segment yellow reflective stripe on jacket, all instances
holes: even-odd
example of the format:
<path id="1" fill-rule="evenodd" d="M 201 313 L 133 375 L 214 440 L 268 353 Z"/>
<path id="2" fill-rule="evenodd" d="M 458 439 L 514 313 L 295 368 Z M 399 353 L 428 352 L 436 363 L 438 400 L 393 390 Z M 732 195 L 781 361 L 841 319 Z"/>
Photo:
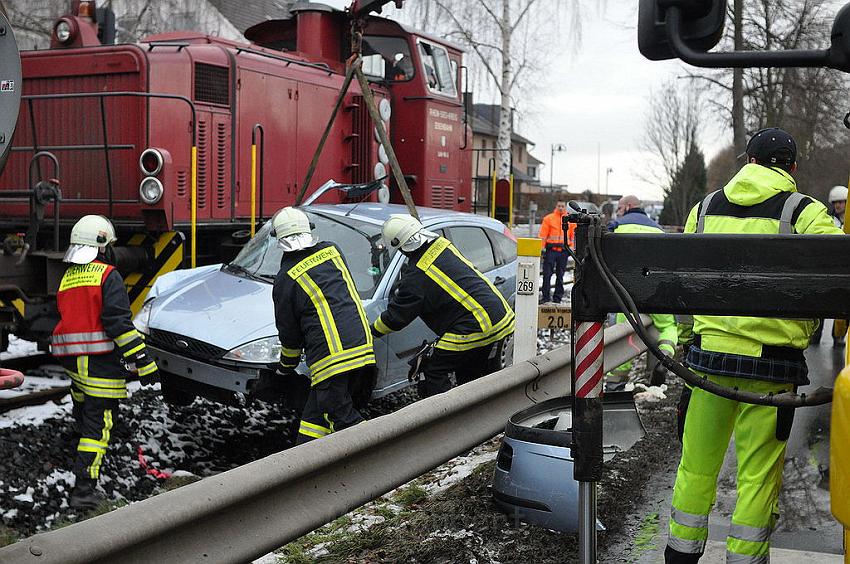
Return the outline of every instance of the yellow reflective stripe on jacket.
<path id="1" fill-rule="evenodd" d="M 493 330 L 487 333 L 477 333 L 465 335 L 447 333 L 442 336 L 436 345 L 436 348 L 453 351 L 463 351 L 470 350 L 491 344 L 513 333 L 515 328 L 515 315 L 510 311 L 496 326 Z"/>
<path id="2" fill-rule="evenodd" d="M 151 361 L 150 363 L 142 367 L 138 367 L 138 376 L 145 376 L 150 374 L 156 371 L 157 367 L 154 361 Z"/>
<path id="3" fill-rule="evenodd" d="M 301 261 L 286 272 L 291 279 L 296 279 L 304 274 L 310 269 L 321 264 L 326 261 L 341 256 L 335 247 L 331 246 L 322 249 L 314 253 Z"/>
<path id="4" fill-rule="evenodd" d="M 433 264 L 436 259 L 446 248 L 451 248 L 448 240 L 441 238 L 434 242 L 418 261 L 417 266 L 440 287 L 474 316 L 482 331 L 486 332 L 492 328 L 492 324 L 486 311 L 473 297 L 461 288 L 449 277 Z"/>
<path id="5" fill-rule="evenodd" d="M 142 342 L 137 346 L 129 350 L 124 352 L 123 355 L 126 359 L 127 358 L 144 349 L 145 349 L 145 343 Z"/>
<path id="6" fill-rule="evenodd" d="M 342 354 L 327 357 L 310 367 L 311 379 L 311 385 L 315 385 L 335 375 L 376 363 L 373 350 L 371 346 L 367 344 L 349 350 Z M 321 364 L 320 368 L 315 368 L 317 364 Z"/>
<path id="7" fill-rule="evenodd" d="M 281 350 L 281 356 L 290 358 L 294 358 L 296 357 L 300 358 L 302 349 L 298 348 L 299 349 L 282 347 Z"/>
<path id="8" fill-rule="evenodd" d="M 394 331 L 388 326 L 383 321 L 381 316 L 379 316 L 374 323 L 375 329 L 380 333 L 385 335 Z"/>
<path id="9" fill-rule="evenodd" d="M 331 352 L 338 352 L 342 350 L 341 340 L 334 320 L 332 312 L 326 298 L 321 290 L 305 271 L 296 280 L 308 296 L 316 309 L 320 323 L 324 332 L 326 341 Z"/>
<path id="10" fill-rule="evenodd" d="M 472 269 L 488 286 L 500 299 L 504 307 L 506 312 L 512 311 L 512 309 L 503 295 L 487 277 L 482 273 L 452 245 L 447 248 L 453 252 L 456 257 Z"/>
<path id="11" fill-rule="evenodd" d="M 345 264 L 341 257 L 336 257 L 332 259 L 334 264 L 340 271 L 346 284 L 352 299 L 357 309 L 366 337 L 367 343 L 371 345 L 373 340 L 367 318 L 359 295 L 355 285 Z"/>
<path id="12" fill-rule="evenodd" d="M 132 343 L 133 340 L 142 338 L 140 334 L 135 328 L 120 335 L 114 339 L 115 343 L 120 347 L 123 347 Z"/>
<path id="13" fill-rule="evenodd" d="M 60 282 L 59 292 L 65 291 L 74 288 L 92 286 L 100 286 L 104 273 L 109 266 L 102 263 L 90 263 L 88 264 L 75 266 L 67 271 Z"/>

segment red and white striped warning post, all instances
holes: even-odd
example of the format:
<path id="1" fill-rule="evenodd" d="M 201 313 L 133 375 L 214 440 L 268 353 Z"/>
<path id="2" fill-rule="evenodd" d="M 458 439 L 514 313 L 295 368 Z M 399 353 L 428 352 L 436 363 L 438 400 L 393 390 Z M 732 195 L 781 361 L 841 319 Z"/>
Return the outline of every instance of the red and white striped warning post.
<path id="1" fill-rule="evenodd" d="M 576 340 L 575 349 L 575 373 L 574 394 L 577 399 L 592 398 L 598 398 L 602 394 L 603 360 L 604 341 L 603 334 L 603 324 L 596 322 L 579 322 L 576 326 L 575 336 Z"/>
<path id="2" fill-rule="evenodd" d="M 573 478 L 579 482 L 579 561 L 585 564 L 596 563 L 596 534 L 597 496 L 596 483 L 601 479 L 602 467 L 602 406 L 604 343 L 603 323 L 599 321 L 576 321 L 574 325 L 573 341 L 574 345 L 573 364 L 573 416 L 572 425 L 573 443 L 572 454 L 574 462 Z"/>

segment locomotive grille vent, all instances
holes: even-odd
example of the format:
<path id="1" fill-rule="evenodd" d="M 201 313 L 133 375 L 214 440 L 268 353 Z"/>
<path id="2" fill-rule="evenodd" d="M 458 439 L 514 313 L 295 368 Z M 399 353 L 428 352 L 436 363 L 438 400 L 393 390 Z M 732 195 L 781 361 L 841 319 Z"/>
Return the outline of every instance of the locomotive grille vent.
<path id="1" fill-rule="evenodd" d="M 455 190 L 453 186 L 432 186 L 432 207 L 446 209 L 453 209 L 456 202 Z"/>
<path id="2" fill-rule="evenodd" d="M 224 209 L 226 202 L 226 167 L 228 166 L 227 157 L 227 125 L 224 123 L 216 123 L 216 141 L 215 146 L 216 156 L 215 179 L 215 204 L 218 209 Z"/>
<path id="3" fill-rule="evenodd" d="M 202 63 L 195 63 L 195 101 L 224 106 L 230 106 L 229 89 L 229 73 L 228 68 Z"/>
<path id="4" fill-rule="evenodd" d="M 187 171 L 183 170 L 179 170 L 177 173 L 177 195 L 180 199 L 186 197 L 187 193 L 188 179 L 188 175 Z"/>
<path id="5" fill-rule="evenodd" d="M 197 131 L 197 173 L 196 177 L 197 189 L 197 204 L 198 208 L 205 208 L 207 203 L 208 170 L 209 162 L 208 156 L 209 150 L 209 143 L 208 126 L 206 121 L 199 120 Z"/>
<path id="6" fill-rule="evenodd" d="M 353 122 L 351 150 L 351 183 L 364 183 L 372 180 L 372 163 L 370 157 L 374 127 L 363 97 L 356 94 L 353 98 L 352 118 Z"/>

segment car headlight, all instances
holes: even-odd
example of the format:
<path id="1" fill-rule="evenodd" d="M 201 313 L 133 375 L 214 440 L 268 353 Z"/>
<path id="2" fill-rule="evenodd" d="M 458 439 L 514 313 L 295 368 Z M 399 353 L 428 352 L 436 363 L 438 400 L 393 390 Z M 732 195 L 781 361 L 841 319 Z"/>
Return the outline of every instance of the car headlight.
<path id="1" fill-rule="evenodd" d="M 150 334 L 149 325 L 153 301 L 155 300 L 152 299 L 145 302 L 138 313 L 133 319 L 133 324 L 139 332 L 146 334 Z"/>
<path id="2" fill-rule="evenodd" d="M 145 177 L 140 184 L 140 196 L 143 202 L 149 205 L 156 204 L 162 197 L 164 190 L 162 183 L 156 177 Z"/>
<path id="3" fill-rule="evenodd" d="M 224 355 L 224 359 L 250 363 L 268 364 L 279 361 L 281 345 L 277 336 L 254 340 L 253 341 L 239 346 L 229 351 Z"/>

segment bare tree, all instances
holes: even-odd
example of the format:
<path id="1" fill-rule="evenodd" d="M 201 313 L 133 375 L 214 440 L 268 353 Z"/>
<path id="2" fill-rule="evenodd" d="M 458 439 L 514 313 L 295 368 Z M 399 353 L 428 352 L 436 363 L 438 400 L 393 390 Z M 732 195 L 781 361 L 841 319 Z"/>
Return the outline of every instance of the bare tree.
<path id="1" fill-rule="evenodd" d="M 468 47 L 475 55 L 479 72 L 495 88 L 500 101 L 500 116 L 497 143 L 497 176 L 506 179 L 510 173 L 510 156 L 512 125 L 512 110 L 515 100 L 514 93 L 539 70 L 543 68 L 542 62 L 548 51 L 540 48 L 544 37 L 560 37 L 559 27 L 569 13 L 572 41 L 580 41 L 580 15 L 578 4 L 574 2 L 565 7 L 556 0 L 422 0 L 411 5 L 412 20 L 420 27 L 443 29 L 443 35 Z"/>
<path id="2" fill-rule="evenodd" d="M 120 43 L 133 43 L 147 35 L 168 31 L 193 29 L 231 39 L 242 39 L 241 33 L 206 0 L 107 0 L 96 3 L 98 7 L 110 7 L 116 15 L 116 40 Z M 21 49 L 43 49 L 49 47 L 52 29 L 56 19 L 70 10 L 70 0 L 7 0 L 5 3 L 10 21 L 15 31 Z"/>
<path id="3" fill-rule="evenodd" d="M 673 80 L 669 80 L 651 93 L 650 106 L 645 122 L 644 135 L 640 147 L 646 152 L 655 156 L 655 162 L 650 163 L 651 168 L 642 175 L 645 181 L 661 186 L 665 191 L 669 190 L 676 175 L 682 167 L 688 153 L 698 146 L 697 136 L 701 126 L 701 100 L 699 91 L 691 85 L 684 86 Z"/>

